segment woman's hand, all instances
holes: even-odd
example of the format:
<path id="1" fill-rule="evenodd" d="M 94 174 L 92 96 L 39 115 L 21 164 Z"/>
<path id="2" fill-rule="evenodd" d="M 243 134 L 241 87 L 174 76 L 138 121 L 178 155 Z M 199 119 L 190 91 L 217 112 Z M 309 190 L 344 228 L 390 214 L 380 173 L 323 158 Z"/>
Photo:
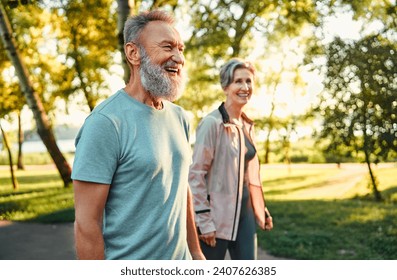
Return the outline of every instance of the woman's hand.
<path id="1" fill-rule="evenodd" d="M 273 229 L 273 220 L 271 215 L 270 214 L 269 210 L 266 207 L 265 209 L 265 226 L 264 230 L 269 231 Z"/>
<path id="2" fill-rule="evenodd" d="M 216 237 L 215 231 L 208 233 L 200 235 L 199 234 L 199 239 L 201 240 L 209 246 L 214 247 L 216 246 Z"/>

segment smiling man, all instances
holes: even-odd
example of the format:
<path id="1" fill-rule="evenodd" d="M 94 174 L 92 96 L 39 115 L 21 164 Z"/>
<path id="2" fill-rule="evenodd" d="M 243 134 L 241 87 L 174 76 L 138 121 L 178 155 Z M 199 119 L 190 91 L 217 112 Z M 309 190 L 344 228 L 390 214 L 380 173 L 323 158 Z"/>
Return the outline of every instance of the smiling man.
<path id="1" fill-rule="evenodd" d="M 182 93 L 183 87 L 184 45 L 177 30 L 173 26 L 173 17 L 159 10 L 140 14 L 127 20 L 124 27 L 125 55 L 131 71 L 130 78 L 125 88 L 121 89 L 94 109 L 87 118 L 76 139 L 76 151 L 72 175 L 75 193 L 75 235 L 77 258 L 82 259 L 132 259 L 136 260 L 155 259 L 203 259 L 195 229 L 194 218 L 190 189 L 188 185 L 188 169 L 192 158 L 188 140 L 189 134 L 188 120 L 183 109 L 171 103 Z"/>

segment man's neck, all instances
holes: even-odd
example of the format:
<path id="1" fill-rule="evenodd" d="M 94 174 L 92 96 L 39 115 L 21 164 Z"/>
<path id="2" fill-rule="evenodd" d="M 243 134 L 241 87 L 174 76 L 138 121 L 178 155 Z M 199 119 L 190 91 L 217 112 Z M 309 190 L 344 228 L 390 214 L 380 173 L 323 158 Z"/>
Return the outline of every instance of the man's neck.
<path id="1" fill-rule="evenodd" d="M 124 89 L 126 93 L 138 101 L 146 105 L 154 108 L 155 109 L 159 110 L 163 109 L 163 102 L 161 98 L 154 98 L 144 89 L 140 83 L 134 83 L 128 82 Z"/>

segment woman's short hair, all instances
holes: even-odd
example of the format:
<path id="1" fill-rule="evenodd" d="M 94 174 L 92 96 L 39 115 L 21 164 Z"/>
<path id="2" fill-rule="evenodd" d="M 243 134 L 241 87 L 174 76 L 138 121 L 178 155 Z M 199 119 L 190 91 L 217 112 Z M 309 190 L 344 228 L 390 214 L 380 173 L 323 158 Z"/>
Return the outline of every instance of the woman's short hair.
<path id="1" fill-rule="evenodd" d="M 249 70 L 255 77 L 255 72 L 256 72 L 255 68 L 251 62 L 245 61 L 240 58 L 232 58 L 225 64 L 221 67 L 220 74 L 220 80 L 222 88 L 223 89 L 227 88 L 226 87 L 232 83 L 234 75 L 235 70 L 238 69 L 245 69 Z"/>
<path id="2" fill-rule="evenodd" d="M 174 24 L 174 18 L 169 14 L 163 11 L 157 10 L 149 11 L 143 12 L 135 16 L 132 16 L 127 19 L 124 25 L 123 35 L 124 37 L 124 44 L 131 42 L 138 43 L 140 34 L 144 28 L 149 22 L 154 21 L 162 21 L 172 25 Z"/>

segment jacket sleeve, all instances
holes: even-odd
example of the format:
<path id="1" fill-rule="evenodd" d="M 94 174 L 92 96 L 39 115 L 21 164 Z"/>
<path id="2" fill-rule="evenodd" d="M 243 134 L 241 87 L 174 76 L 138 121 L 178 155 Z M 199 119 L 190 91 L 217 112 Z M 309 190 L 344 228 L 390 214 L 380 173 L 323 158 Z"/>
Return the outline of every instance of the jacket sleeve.
<path id="1" fill-rule="evenodd" d="M 207 184 L 207 176 L 211 169 L 211 167 L 214 156 L 217 137 L 217 127 L 216 120 L 209 116 L 200 121 L 196 131 L 196 139 L 193 151 L 193 158 L 189 173 L 189 184 L 191 188 L 193 196 L 193 201 L 195 213 L 195 220 L 200 234 L 208 233 L 216 230 L 211 214 L 208 185 Z"/>

